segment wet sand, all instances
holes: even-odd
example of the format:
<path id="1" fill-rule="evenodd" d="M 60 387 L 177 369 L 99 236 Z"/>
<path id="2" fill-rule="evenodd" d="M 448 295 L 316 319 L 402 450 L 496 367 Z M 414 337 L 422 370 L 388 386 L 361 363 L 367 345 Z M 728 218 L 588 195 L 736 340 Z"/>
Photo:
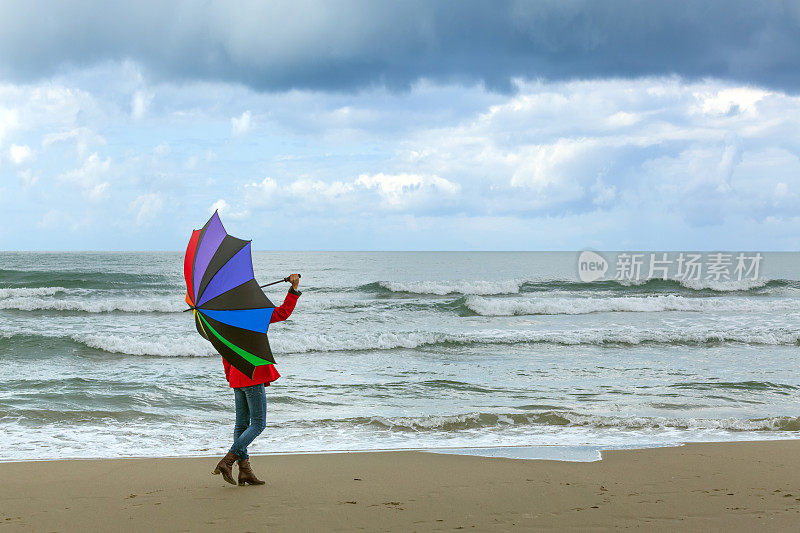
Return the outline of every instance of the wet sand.
<path id="1" fill-rule="evenodd" d="M 800 440 L 794 441 L 694 444 L 680 447 L 603 452 L 603 461 L 585 463 L 478 457 L 407 451 L 395 452 L 268 456 L 251 458 L 256 472 L 269 483 L 259 487 L 241 487 L 225 484 L 220 476 L 211 475 L 216 458 L 75 460 L 0 464 L 0 531 L 292 531 L 571 530 L 606 530 L 621 528 L 668 531 L 709 531 L 796 530 L 800 521 Z"/>

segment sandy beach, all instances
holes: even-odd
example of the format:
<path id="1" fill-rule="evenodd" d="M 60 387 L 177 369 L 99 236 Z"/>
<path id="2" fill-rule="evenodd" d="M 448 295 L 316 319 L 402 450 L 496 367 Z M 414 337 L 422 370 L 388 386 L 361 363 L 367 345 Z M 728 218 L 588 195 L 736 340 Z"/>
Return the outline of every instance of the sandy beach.
<path id="1" fill-rule="evenodd" d="M 649 530 L 729 531 L 786 530 L 796 527 L 800 508 L 800 441 L 691 444 L 682 447 L 604 452 L 602 461 L 587 463 L 491 458 L 415 452 L 312 454 L 254 457 L 252 463 L 268 484 L 262 487 L 235 487 L 210 474 L 215 460 L 210 458 L 80 460 L 50 461 L 0 464 L 0 528 L 4 531 L 207 531 L 224 529 L 242 531 L 418 531 L 463 529 L 477 531 L 639 528 Z"/>

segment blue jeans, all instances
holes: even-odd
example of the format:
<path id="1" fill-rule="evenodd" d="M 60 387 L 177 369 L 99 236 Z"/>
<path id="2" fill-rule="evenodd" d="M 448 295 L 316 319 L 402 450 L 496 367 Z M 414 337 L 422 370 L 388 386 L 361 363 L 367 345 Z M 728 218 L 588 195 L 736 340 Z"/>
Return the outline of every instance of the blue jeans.
<path id="1" fill-rule="evenodd" d="M 266 427 L 266 403 L 265 388 L 263 384 L 234 388 L 236 419 L 234 429 L 234 443 L 230 450 L 241 460 L 248 458 L 247 447 Z"/>

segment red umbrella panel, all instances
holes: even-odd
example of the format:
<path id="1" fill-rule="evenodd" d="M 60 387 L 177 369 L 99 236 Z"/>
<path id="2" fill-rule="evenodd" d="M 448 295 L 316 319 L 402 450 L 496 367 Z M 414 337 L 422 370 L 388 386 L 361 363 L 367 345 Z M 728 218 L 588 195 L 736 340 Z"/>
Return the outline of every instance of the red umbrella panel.
<path id="1" fill-rule="evenodd" d="M 202 229 L 193 231 L 186 252 L 184 263 L 184 272 L 187 288 L 186 300 L 193 312 L 197 331 L 211 343 L 224 359 L 248 377 L 252 377 L 257 366 L 275 363 L 266 334 L 275 307 L 263 292 L 254 278 L 251 251 L 251 242 L 228 235 L 216 211 Z"/>

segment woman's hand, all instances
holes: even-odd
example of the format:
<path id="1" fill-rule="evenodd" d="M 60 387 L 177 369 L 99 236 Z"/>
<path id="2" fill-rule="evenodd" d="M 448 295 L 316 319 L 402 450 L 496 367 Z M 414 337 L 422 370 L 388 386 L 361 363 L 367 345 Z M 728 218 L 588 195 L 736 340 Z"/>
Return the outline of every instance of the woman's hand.
<path id="1" fill-rule="evenodd" d="M 300 279 L 300 275 L 296 273 L 289 275 L 289 281 L 291 284 L 293 289 L 296 290 L 298 289 Z"/>

